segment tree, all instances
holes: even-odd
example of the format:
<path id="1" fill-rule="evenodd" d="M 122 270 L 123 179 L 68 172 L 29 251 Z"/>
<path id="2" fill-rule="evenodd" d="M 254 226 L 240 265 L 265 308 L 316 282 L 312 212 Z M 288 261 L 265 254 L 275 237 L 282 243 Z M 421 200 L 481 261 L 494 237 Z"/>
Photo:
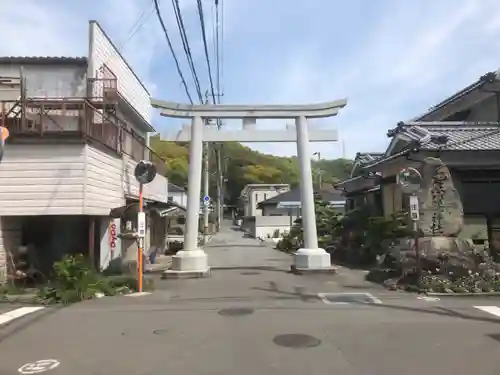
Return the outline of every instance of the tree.
<path id="1" fill-rule="evenodd" d="M 236 142 L 223 143 L 221 154 L 223 158 L 223 170 L 228 182 L 225 186 L 226 203 L 231 204 L 236 203 L 241 191 L 248 183 L 287 183 L 294 187 L 298 185 L 300 181 L 297 157 L 281 157 L 263 154 L 253 150 Z M 172 183 L 182 186 L 187 185 L 189 150 L 188 145 L 164 141 L 158 135 L 151 137 L 151 146 L 165 161 L 167 176 Z M 353 161 L 345 159 L 327 160 L 313 161 L 313 172 L 318 168 L 322 170 L 322 178 L 325 183 L 334 183 L 349 177 Z M 216 176 L 211 174 L 210 187 L 210 195 L 215 195 L 216 189 Z M 210 158 L 210 169 L 215 172 L 216 168 L 215 157 Z"/>

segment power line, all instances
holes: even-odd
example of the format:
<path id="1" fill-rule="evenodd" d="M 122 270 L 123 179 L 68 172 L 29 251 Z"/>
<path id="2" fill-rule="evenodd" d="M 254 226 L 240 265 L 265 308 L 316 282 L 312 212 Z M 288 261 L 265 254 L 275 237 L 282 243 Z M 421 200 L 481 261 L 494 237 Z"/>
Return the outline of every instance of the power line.
<path id="1" fill-rule="evenodd" d="M 175 64 L 186 94 L 191 104 L 193 104 L 193 101 L 189 91 L 188 87 L 181 70 L 179 63 L 172 45 L 172 43 L 165 25 L 160 12 L 158 0 L 153 0 L 158 20 L 164 32 L 170 51 L 175 62 Z"/>
<path id="2" fill-rule="evenodd" d="M 205 25 L 204 18 L 202 1 L 201 0 L 197 0 L 198 8 L 198 12 L 201 26 L 202 36 L 204 48 L 205 56 L 207 64 L 211 92 L 213 100 L 213 103 L 216 104 L 216 98 L 213 81 L 212 76 L 211 66 L 209 56 L 207 43 Z"/>
<path id="3" fill-rule="evenodd" d="M 223 90 L 221 90 L 221 83 L 223 75 L 224 41 L 224 0 L 220 0 L 220 9 L 219 6 L 219 0 L 215 0 L 216 16 L 216 63 L 217 67 L 216 78 L 216 85 L 218 94 L 218 99 L 220 104 L 220 97 L 222 96 Z"/>
<path id="4" fill-rule="evenodd" d="M 123 50 L 126 45 L 142 28 L 145 24 L 146 22 L 153 13 L 154 9 L 154 7 L 149 8 L 149 14 L 145 14 L 148 10 L 148 9 L 144 9 L 140 16 L 139 16 L 137 20 L 130 29 L 127 39 L 123 41 L 118 49 Z"/>
<path id="5" fill-rule="evenodd" d="M 172 0 L 172 4 L 173 6 L 177 24 L 186 57 L 193 79 L 200 103 L 204 102 L 203 101 L 202 93 L 200 84 L 192 56 L 191 50 L 187 36 L 181 11 L 180 9 L 179 0 Z"/>

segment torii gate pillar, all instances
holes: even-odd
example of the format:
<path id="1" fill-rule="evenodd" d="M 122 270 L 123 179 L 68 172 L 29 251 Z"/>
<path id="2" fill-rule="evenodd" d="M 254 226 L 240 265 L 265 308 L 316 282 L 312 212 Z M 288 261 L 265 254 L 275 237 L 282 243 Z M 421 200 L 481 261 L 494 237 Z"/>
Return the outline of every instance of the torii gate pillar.
<path id="1" fill-rule="evenodd" d="M 333 130 L 309 130 L 307 122 L 307 118 L 321 118 L 334 116 L 348 103 L 345 99 L 327 103 L 308 105 L 269 105 L 259 106 L 237 105 L 191 105 L 153 100 L 151 102 L 153 107 L 162 109 L 161 116 L 192 119 L 191 127 L 185 127 L 175 136 L 167 140 L 190 142 L 188 182 L 188 194 L 186 228 L 184 238 L 184 248 L 173 257 L 171 270 L 166 271 L 166 275 L 194 277 L 201 277 L 208 274 L 210 270 L 206 253 L 198 247 L 198 234 L 203 154 L 203 142 L 296 142 L 299 162 L 302 217 L 302 223 L 304 231 L 304 246 L 295 253 L 292 269 L 299 272 L 310 271 L 332 271 L 330 255 L 318 246 L 313 185 L 310 155 L 309 142 L 338 141 L 337 132 Z M 279 130 L 264 130 L 246 129 L 235 131 L 222 131 L 209 126 L 204 126 L 204 120 L 213 118 L 226 119 L 252 119 L 251 123 L 259 119 L 295 119 L 295 129 Z"/>

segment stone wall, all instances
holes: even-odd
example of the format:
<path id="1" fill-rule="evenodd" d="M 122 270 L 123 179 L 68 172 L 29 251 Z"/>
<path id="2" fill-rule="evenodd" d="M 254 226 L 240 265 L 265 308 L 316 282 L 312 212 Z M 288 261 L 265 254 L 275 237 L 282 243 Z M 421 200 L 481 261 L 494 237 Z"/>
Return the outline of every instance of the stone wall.
<path id="1" fill-rule="evenodd" d="M 431 236 L 456 237 L 462 231 L 464 220 L 463 207 L 459 193 L 454 185 L 449 169 L 444 165 L 440 159 L 436 158 L 427 157 L 421 170 L 423 179 L 422 188 L 418 195 L 420 202 L 420 217 L 419 224 L 421 235 L 425 237 Z"/>

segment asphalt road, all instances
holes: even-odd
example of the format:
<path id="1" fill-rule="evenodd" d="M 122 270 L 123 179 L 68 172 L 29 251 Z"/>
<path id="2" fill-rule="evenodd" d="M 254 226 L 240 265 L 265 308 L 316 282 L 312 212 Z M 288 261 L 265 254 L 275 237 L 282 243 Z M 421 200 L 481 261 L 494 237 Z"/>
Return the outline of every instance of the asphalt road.
<path id="1" fill-rule="evenodd" d="M 415 295 L 385 291 L 362 281 L 360 273 L 343 270 L 334 277 L 297 276 L 286 273 L 288 256 L 265 247 L 250 239 L 242 239 L 241 234 L 228 232 L 218 239 L 214 239 L 207 251 L 219 264 L 211 278 L 195 280 L 157 280 L 158 289 L 153 294 L 139 297 L 110 297 L 74 305 L 67 308 L 34 312 L 35 318 L 22 317 L 16 322 L 0 328 L 0 374 L 16 374 L 23 365 L 40 360 L 49 360 L 34 366 L 23 366 L 23 373 L 45 373 L 49 374 L 96 375 L 106 374 L 135 375 L 177 374 L 190 375 L 276 374 L 409 375 L 417 374 L 464 375 L 476 374 L 491 375 L 500 373 L 500 318 L 476 306 L 500 306 L 500 299 L 459 298 L 434 300 L 417 299 Z M 237 251 L 252 265 L 247 268 L 239 266 Z M 2 336 L 3 331 L 15 328 L 14 332 Z M 249 255 L 250 250 L 260 254 L 260 263 L 256 254 Z"/>

